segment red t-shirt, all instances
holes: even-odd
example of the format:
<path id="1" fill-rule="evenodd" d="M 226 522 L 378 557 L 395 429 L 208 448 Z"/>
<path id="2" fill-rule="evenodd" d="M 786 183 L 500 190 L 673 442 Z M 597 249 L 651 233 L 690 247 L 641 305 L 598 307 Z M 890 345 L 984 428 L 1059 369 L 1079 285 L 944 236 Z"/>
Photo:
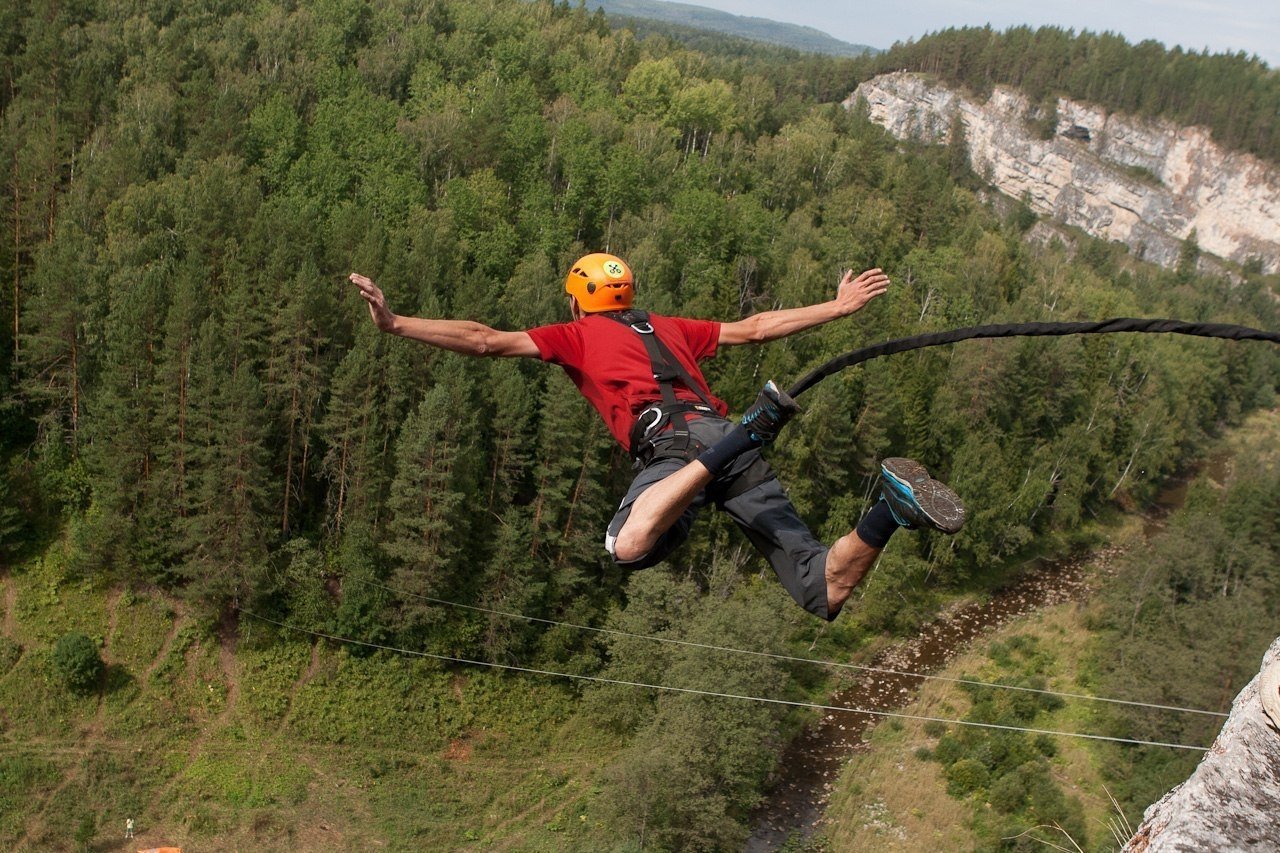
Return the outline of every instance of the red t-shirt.
<path id="1" fill-rule="evenodd" d="M 629 448 L 629 434 L 637 414 L 647 405 L 662 399 L 660 386 L 653 376 L 652 363 L 639 333 L 613 319 L 593 314 L 573 322 L 538 327 L 527 331 L 539 349 L 542 360 L 560 365 L 582 393 L 601 415 L 614 436 L 625 448 Z M 720 332 L 720 322 L 668 317 L 650 314 L 649 319 L 655 333 L 707 395 L 722 416 L 728 413 L 727 405 L 711 394 L 697 362 L 715 356 Z M 672 384 L 677 399 L 701 402 L 697 393 L 686 388 L 678 378 Z"/>

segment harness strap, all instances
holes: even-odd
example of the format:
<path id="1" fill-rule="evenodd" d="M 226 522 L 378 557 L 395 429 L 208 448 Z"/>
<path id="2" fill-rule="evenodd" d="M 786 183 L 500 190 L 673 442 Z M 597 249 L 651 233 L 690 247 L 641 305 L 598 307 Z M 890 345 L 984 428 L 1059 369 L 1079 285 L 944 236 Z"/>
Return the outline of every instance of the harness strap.
<path id="1" fill-rule="evenodd" d="M 686 414 L 700 409 L 696 405 L 682 401 L 675 396 L 674 383 L 677 379 L 688 389 L 694 392 L 714 415 L 715 407 L 709 396 L 656 334 L 646 312 L 636 309 L 629 309 L 618 312 L 606 312 L 602 315 L 628 327 L 639 336 L 650 359 L 653 377 L 658 383 L 662 399 L 662 407 L 657 407 L 658 419 L 641 427 L 642 419 L 638 419 L 631 433 L 631 455 L 638 460 L 646 463 L 654 458 L 653 447 L 649 442 L 664 421 L 672 425 L 672 441 L 665 444 L 661 452 L 662 457 L 677 457 L 693 459 L 703 448 L 690 436 Z M 644 411 L 653 411 L 656 407 L 650 407 Z"/>

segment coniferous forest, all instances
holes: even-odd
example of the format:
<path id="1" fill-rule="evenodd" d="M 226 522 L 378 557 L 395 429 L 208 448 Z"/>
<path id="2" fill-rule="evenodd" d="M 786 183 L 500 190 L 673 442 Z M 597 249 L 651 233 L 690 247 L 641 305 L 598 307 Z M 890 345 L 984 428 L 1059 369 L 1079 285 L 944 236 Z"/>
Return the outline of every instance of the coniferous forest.
<path id="1" fill-rule="evenodd" d="M 379 334 L 345 276 L 359 270 L 378 281 L 396 313 L 470 319 L 508 330 L 569 319 L 561 285 L 568 263 L 590 250 L 627 257 L 639 277 L 638 305 L 659 312 L 725 320 L 828 299 L 843 270 L 882 266 L 894 279 L 890 293 L 854 317 L 773 345 L 733 348 L 705 365 L 714 390 L 740 412 L 768 377 L 785 384 L 825 359 L 877 340 L 980 323 L 1148 316 L 1278 327 L 1274 276 L 1202 277 L 1189 262 L 1167 272 L 1133 261 L 1118 247 L 1082 238 L 1077 252 L 1022 240 L 1034 217 L 1013 202 L 997 207 L 946 150 L 903 148 L 841 99 L 880 62 L 688 46 L 612 28 L 602 15 L 544 0 L 383 0 L 16 3 L 0 14 L 4 175 L 0 349 L 0 563 L 7 573 L 52 572 L 50 584 L 160 592 L 194 615 L 203 631 L 263 652 L 296 637 L 243 615 L 417 652 L 604 678 L 798 699 L 822 694 L 825 677 L 809 668 L 641 643 L 631 633 L 754 649 L 839 656 L 877 636 L 911 631 L 955 593 L 997 585 L 1028 554 L 1065 545 L 1084 523 L 1145 501 L 1225 426 L 1275 401 L 1280 357 L 1270 346 L 1139 336 L 977 342 L 879 360 L 822 382 L 769 456 L 802 513 L 826 539 L 846 533 L 869 504 L 880 457 L 914 455 L 966 497 L 971 517 L 960 536 L 900 535 L 841 619 L 828 628 L 796 609 L 746 542 L 725 521 L 706 517 L 669 564 L 626 576 L 606 558 L 601 537 L 631 474 L 629 461 L 560 370 L 533 362 L 468 359 Z M 583 717 L 601 740 L 598 804 L 612 838 L 655 849 L 732 849 L 801 714 L 776 705 L 748 705 L 569 681 L 525 689 L 514 674 L 490 698 L 518 716 L 535 702 Z M 471 719 L 449 699 L 470 668 L 430 661 L 383 684 L 376 675 L 393 655 L 358 647 L 341 651 L 352 683 L 419 702 L 359 730 L 334 707 L 288 718 L 300 741 L 432 749 Z M 1023 72 L 971 61 L 968 31 L 941 34 L 887 55 L 933 67 L 954 50 L 966 83 L 1073 89 L 1016 48 L 1030 34 L 982 35 L 984 49 Z M 1174 57 L 1168 71 L 1201 77 L 1219 66 L 1257 77 L 1256 112 L 1220 116 L 1233 143 L 1275 158 L 1274 75 L 1241 58 Z M 1153 69 L 1152 90 L 1168 88 L 1142 46 L 1064 35 L 1064 50 L 1084 54 L 1070 78 L 1112 80 L 1109 62 Z M 1157 109 L 1136 83 L 1117 108 Z M 1175 118 L 1200 121 L 1200 107 L 1165 104 Z M 1274 594 L 1253 591 L 1257 613 L 1275 613 Z"/>

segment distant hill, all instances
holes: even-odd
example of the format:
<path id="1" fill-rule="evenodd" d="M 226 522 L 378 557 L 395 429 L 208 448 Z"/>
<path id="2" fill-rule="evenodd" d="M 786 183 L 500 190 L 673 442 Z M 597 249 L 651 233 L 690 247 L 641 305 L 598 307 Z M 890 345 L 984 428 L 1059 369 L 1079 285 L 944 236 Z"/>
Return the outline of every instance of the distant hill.
<path id="1" fill-rule="evenodd" d="M 815 28 L 778 22 L 763 18 L 740 16 L 694 5 L 656 0 L 584 0 L 589 11 L 600 7 L 609 16 L 658 21 L 696 29 L 707 30 L 808 52 L 836 56 L 849 57 L 881 53 L 879 49 L 869 46 L 841 41 Z"/>

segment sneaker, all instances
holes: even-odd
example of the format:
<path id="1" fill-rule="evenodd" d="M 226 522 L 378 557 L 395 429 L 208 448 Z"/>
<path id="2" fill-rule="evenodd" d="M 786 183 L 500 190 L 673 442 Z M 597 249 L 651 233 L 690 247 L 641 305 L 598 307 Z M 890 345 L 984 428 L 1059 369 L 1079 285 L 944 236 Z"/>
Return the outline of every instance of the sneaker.
<path id="1" fill-rule="evenodd" d="M 944 484 L 932 478 L 921 464 L 911 459 L 896 457 L 882 461 L 882 484 L 881 495 L 888 505 L 895 520 L 904 528 L 928 527 L 952 535 L 960 530 L 965 520 L 965 509 L 959 496 Z"/>
<path id="2" fill-rule="evenodd" d="M 753 440 L 766 444 L 773 442 L 777 437 L 782 427 L 801 409 L 788 394 L 777 387 L 773 380 L 768 380 L 754 404 L 745 412 L 740 422 L 749 432 Z"/>

